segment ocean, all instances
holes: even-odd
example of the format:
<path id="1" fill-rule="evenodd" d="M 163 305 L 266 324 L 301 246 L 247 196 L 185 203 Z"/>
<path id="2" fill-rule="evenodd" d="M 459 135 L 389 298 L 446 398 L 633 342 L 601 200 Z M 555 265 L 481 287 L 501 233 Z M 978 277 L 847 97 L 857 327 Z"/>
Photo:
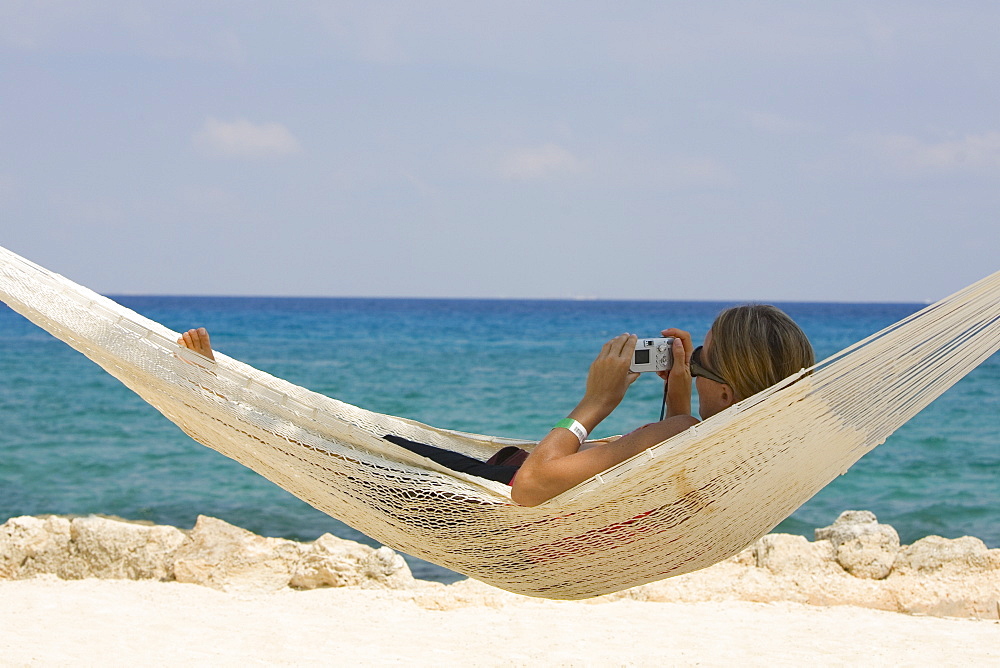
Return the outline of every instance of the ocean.
<path id="1" fill-rule="evenodd" d="M 699 342 L 724 302 L 706 302 L 196 297 L 126 296 L 113 299 L 176 330 L 207 326 L 218 350 L 287 380 L 356 405 L 451 429 L 539 440 L 582 397 L 587 367 L 605 340 L 625 331 L 651 337 L 667 327 L 688 328 Z M 372 540 L 309 506 L 242 466 L 195 442 L 89 360 L 0 304 L 0 523 L 13 516 L 46 514 L 75 515 L 102 514 L 191 528 L 199 514 L 213 516 L 263 535 L 310 541 L 327 532 L 373 545 Z M 843 509 L 866 509 L 896 528 L 904 545 L 927 535 L 980 537 L 992 548 L 1000 545 L 1000 357 L 995 354 L 775 529 L 812 538 L 813 529 L 831 524 Z M 806 330 L 820 360 L 921 308 L 920 304 L 779 303 Z M 625 432 L 659 417 L 662 383 L 650 373 L 634 383 L 621 407 L 593 433 L 595 437 Z M 415 576 L 449 583 L 460 576 L 415 558 L 407 558 Z"/>

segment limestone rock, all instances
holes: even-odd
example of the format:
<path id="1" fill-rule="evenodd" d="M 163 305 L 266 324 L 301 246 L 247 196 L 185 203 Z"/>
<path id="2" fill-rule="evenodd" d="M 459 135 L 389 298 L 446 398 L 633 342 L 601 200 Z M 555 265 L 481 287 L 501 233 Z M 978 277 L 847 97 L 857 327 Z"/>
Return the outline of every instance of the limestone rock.
<path id="1" fill-rule="evenodd" d="M 341 539 L 329 534 L 325 534 L 311 544 L 304 547 L 301 557 L 295 566 L 289 583 L 292 587 L 304 589 L 351 586 L 369 588 L 406 588 L 415 581 L 403 557 L 386 546 L 377 550 L 353 541 Z"/>
<path id="2" fill-rule="evenodd" d="M 178 582 L 193 583 L 224 590 L 252 589 L 273 591 L 288 585 L 301 554 L 301 544 L 282 539 L 263 537 L 215 518 L 199 516 L 195 526 L 184 543 L 178 548 L 174 556 L 173 573 Z"/>
<path id="3" fill-rule="evenodd" d="M 900 574 L 930 574 L 934 573 L 961 574 L 975 572 L 992 571 L 1000 577 L 1000 549 L 989 550 L 981 539 L 967 536 L 955 539 L 949 539 L 938 536 L 928 536 L 915 542 L 901 551 L 896 561 L 895 571 Z"/>
<path id="4" fill-rule="evenodd" d="M 0 527 L 0 579 L 18 579 L 27 578 L 46 573 L 56 573 L 67 558 L 71 536 L 70 521 L 64 518 L 56 517 L 41 518 L 28 516 L 23 516 L 10 519 Z"/>
<path id="5" fill-rule="evenodd" d="M 896 532 L 891 526 L 880 524 L 874 514 L 869 511 L 843 511 L 832 525 L 814 530 L 814 540 L 829 540 L 835 548 L 846 542 L 867 534 Z"/>
<path id="6" fill-rule="evenodd" d="M 836 566 L 833 562 L 834 555 L 830 542 L 825 540 L 811 543 L 803 536 L 784 534 L 770 534 L 757 541 L 752 548 L 756 557 L 756 565 L 761 568 L 765 568 L 775 575 L 814 572 L 828 572 Z"/>
<path id="7" fill-rule="evenodd" d="M 403 588 L 411 585 L 414 579 L 406 562 L 400 554 L 385 546 L 382 546 L 374 550 L 363 566 L 363 571 L 369 582 L 393 588 Z"/>
<path id="8" fill-rule="evenodd" d="M 346 586 L 373 589 L 372 596 L 395 596 L 426 608 L 445 610 L 464 606 L 503 607 L 524 598 L 469 579 L 450 585 L 414 580 L 401 556 L 388 548 L 375 549 L 327 534 L 310 544 L 263 537 L 216 519 L 201 516 L 190 534 L 168 526 L 149 526 L 101 518 L 19 517 L 0 525 L 0 579 L 38 577 L 171 578 L 226 590 L 274 590 L 289 586 L 303 589 Z M 588 601 L 595 604 L 624 599 L 640 601 L 792 601 L 816 605 L 849 605 L 910 613 L 997 620 L 1000 616 L 1000 551 L 975 538 L 946 539 L 932 535 L 900 550 L 896 533 L 868 512 L 843 514 L 833 526 L 817 530 L 817 540 L 811 543 L 801 536 L 770 534 L 736 555 L 710 567 Z M 889 564 L 893 569 L 887 578 L 879 579 Z"/>
<path id="9" fill-rule="evenodd" d="M 71 523 L 71 549 L 66 565 L 56 573 L 64 579 L 80 579 L 90 577 L 112 579 L 150 579 L 167 580 L 172 579 L 173 554 L 185 540 L 185 534 L 175 527 L 158 525 L 144 525 L 91 516 L 73 519 Z"/>
<path id="10" fill-rule="evenodd" d="M 171 526 L 149 526 L 97 517 L 76 518 L 72 520 L 55 516 L 46 518 L 26 517 L 13 518 L 0 527 L 0 579 L 25 578 L 48 574 L 64 579 L 103 578 L 139 579 L 146 578 L 165 580 L 172 579 L 172 554 L 184 540 L 184 533 Z"/>
<path id="11" fill-rule="evenodd" d="M 894 574 L 884 581 L 886 589 L 891 593 L 896 602 L 896 610 L 912 614 L 994 620 L 1000 619 L 1000 576 L 947 576 L 937 575 L 933 577 L 908 575 L 898 577 Z"/>
<path id="12" fill-rule="evenodd" d="M 882 579 L 888 576 L 896 560 L 900 547 L 898 534 L 894 528 L 888 525 L 878 523 L 876 516 L 868 511 L 844 511 L 832 525 L 815 531 L 816 541 L 829 540 L 835 552 L 836 560 L 842 568 L 856 577 L 867 579 Z"/>
<path id="13" fill-rule="evenodd" d="M 890 533 L 884 532 L 863 534 L 853 539 L 841 543 L 836 549 L 836 558 L 838 563 L 848 572 L 856 577 L 877 580 L 883 579 L 889 575 L 893 567 L 900 547 L 898 536 L 894 530 Z"/>

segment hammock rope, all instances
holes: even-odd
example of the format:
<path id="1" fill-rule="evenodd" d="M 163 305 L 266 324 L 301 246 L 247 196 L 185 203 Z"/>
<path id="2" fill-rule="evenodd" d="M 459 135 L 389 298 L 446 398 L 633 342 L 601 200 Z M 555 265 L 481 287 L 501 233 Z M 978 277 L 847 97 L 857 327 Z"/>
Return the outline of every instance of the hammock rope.
<path id="1" fill-rule="evenodd" d="M 388 433 L 485 459 L 506 445 L 534 446 L 524 441 L 452 431 L 365 410 L 298 387 L 217 352 L 215 365 L 175 343 L 178 333 L 0 247 L 0 298 L 16 311 L 92 359 L 199 442 L 247 466 L 312 505 L 386 545 L 510 591 L 544 598 L 577 599 L 608 593 L 709 566 L 735 554 L 766 533 L 1000 347 L 1000 272 L 992 275 L 581 484 L 542 505 L 529 508 L 512 503 L 508 486 L 455 472 L 380 438 Z"/>

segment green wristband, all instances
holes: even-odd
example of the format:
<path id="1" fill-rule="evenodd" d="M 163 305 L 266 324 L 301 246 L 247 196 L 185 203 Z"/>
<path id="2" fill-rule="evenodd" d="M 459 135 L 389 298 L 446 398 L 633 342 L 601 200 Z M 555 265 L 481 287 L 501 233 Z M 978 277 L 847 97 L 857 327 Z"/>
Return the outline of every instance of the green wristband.
<path id="1" fill-rule="evenodd" d="M 587 431 L 580 422 L 570 418 L 565 418 L 556 423 L 553 427 L 553 429 L 560 428 L 564 428 L 570 431 L 576 435 L 582 445 L 588 435 Z"/>

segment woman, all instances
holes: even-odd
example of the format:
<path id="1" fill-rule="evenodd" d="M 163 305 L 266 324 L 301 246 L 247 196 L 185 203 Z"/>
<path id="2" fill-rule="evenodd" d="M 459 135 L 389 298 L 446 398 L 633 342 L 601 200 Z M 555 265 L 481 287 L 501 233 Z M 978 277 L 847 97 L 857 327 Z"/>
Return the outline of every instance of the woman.
<path id="1" fill-rule="evenodd" d="M 584 397 L 567 418 L 557 423 L 530 454 L 508 447 L 486 462 L 388 434 L 385 438 L 451 468 L 510 484 L 512 501 L 525 506 L 538 505 L 605 470 L 697 424 L 698 420 L 691 415 L 692 378 L 696 379 L 701 418 L 707 418 L 815 363 L 812 348 L 804 333 L 785 312 L 771 305 L 747 305 L 726 309 L 718 315 L 701 346 L 694 348 L 690 333 L 679 329 L 662 330 L 663 337 L 674 337 L 672 369 L 658 374 L 665 380 L 666 415 L 663 420 L 639 428 L 619 438 L 584 445 L 585 438 L 621 403 L 629 386 L 640 376 L 629 369 L 637 337 L 626 333 L 607 342 L 590 367 Z M 177 342 L 214 360 L 208 334 L 203 328 L 186 332 Z"/>

